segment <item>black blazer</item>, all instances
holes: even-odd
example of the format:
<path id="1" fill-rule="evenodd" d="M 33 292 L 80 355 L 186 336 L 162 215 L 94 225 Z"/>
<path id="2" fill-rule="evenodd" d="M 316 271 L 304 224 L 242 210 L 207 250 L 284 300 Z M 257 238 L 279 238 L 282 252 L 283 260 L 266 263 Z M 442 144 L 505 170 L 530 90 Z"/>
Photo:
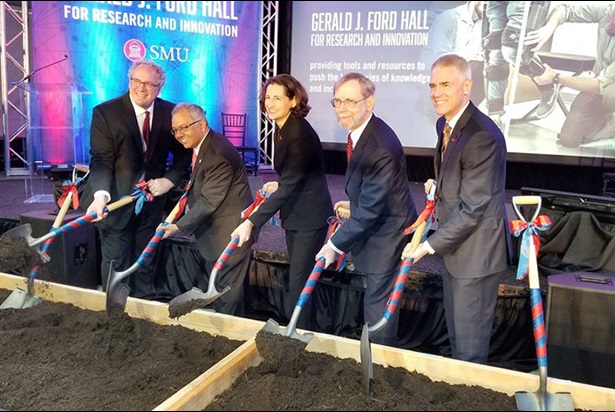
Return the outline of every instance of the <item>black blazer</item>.
<path id="1" fill-rule="evenodd" d="M 447 269 L 452 276 L 462 278 L 488 276 L 505 270 L 507 262 L 507 237 L 509 232 L 505 204 L 506 142 L 501 130 L 470 101 L 451 133 L 451 139 L 442 160 L 440 154 L 442 142 L 442 132 L 445 122 L 443 117 L 439 118 L 436 124 L 439 140 L 434 161 L 436 175 L 438 199 L 436 209 L 438 220 L 438 230 L 428 238 L 429 245 L 443 257 Z"/>
<path id="2" fill-rule="evenodd" d="M 351 251 L 356 268 L 363 273 L 383 273 L 393 271 L 399 266 L 401 254 L 409 236 L 402 235 L 404 230 L 418 218 L 410 193 L 405 156 L 401 143 L 393 130 L 383 121 L 374 115 L 369 121 L 358 141 L 346 172 L 346 192 L 350 201 L 351 217 L 336 233 L 331 240 L 336 247 L 345 252 Z"/>
<path id="3" fill-rule="evenodd" d="M 175 223 L 185 233 L 196 237 L 199 250 L 206 260 L 217 260 L 230 241 L 232 231 L 242 222 L 241 212 L 250 205 L 253 201 L 244 164 L 235 147 L 222 135 L 210 129 L 200 148 L 198 157 L 191 178 L 191 186 L 188 193 L 188 204 L 190 208 L 188 212 Z M 252 240 L 241 248 L 249 247 L 254 241 L 257 232 L 252 235 Z"/>
<path id="4" fill-rule="evenodd" d="M 313 230 L 321 228 L 327 225 L 327 219 L 334 214 L 330 194 L 326 180 L 323 151 L 319 137 L 310 124 L 305 118 L 295 117 L 291 115 L 280 130 L 282 138 L 275 146 L 274 167 L 280 177 L 278 189 L 268 198 L 249 219 L 258 227 L 262 227 L 279 209 L 282 227 L 287 230 Z"/>
<path id="5" fill-rule="evenodd" d="M 110 193 L 112 202 L 132 193 L 135 184 L 142 178 L 146 180 L 163 177 L 167 178 L 177 185 L 188 176 L 191 160 L 191 150 L 186 149 L 171 135 L 171 112 L 175 105 L 159 98 L 155 99 L 147 163 L 144 158 L 140 128 L 128 93 L 119 97 L 102 103 L 93 109 L 90 137 L 90 147 L 91 161 L 87 187 L 81 201 L 84 208 L 90 204 L 96 191 L 105 190 Z M 134 211 L 134 203 L 108 214 L 98 225 L 112 227 L 120 230 L 125 227 Z M 164 206 L 165 195 L 144 206 L 160 212 Z M 168 154 L 172 154 L 172 162 L 167 169 Z"/>

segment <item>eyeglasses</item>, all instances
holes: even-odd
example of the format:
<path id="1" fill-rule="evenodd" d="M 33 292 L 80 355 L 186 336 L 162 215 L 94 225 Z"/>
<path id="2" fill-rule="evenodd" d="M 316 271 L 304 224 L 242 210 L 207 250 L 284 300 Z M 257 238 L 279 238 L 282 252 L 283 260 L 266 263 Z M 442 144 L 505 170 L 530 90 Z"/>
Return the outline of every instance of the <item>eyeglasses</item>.
<path id="1" fill-rule="evenodd" d="M 175 136 L 177 136 L 179 134 L 183 134 L 193 125 L 201 121 L 200 119 L 199 119 L 187 125 L 184 125 L 177 128 L 173 128 L 171 129 L 171 133 Z"/>
<path id="2" fill-rule="evenodd" d="M 139 87 L 144 86 L 148 89 L 152 89 L 156 88 L 160 86 L 160 84 L 155 84 L 151 82 L 144 82 L 138 79 L 134 78 L 131 77 L 130 80 L 133 86 L 137 88 L 141 88 Z"/>
<path id="3" fill-rule="evenodd" d="M 335 108 L 340 108 L 344 103 L 344 106 L 348 109 L 354 109 L 358 103 L 365 100 L 371 96 L 367 96 L 362 99 L 358 100 L 359 101 L 349 99 L 343 100 L 343 101 L 339 99 L 334 99 L 330 100 L 331 105 Z"/>

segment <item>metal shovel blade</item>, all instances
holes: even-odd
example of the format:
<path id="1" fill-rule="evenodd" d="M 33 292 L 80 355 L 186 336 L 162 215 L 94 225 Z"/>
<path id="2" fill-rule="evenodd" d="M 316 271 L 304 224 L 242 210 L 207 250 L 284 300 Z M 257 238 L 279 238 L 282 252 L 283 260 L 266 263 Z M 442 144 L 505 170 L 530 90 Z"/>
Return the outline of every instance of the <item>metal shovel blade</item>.
<path id="1" fill-rule="evenodd" d="M 364 390 L 366 395 L 369 395 L 370 393 L 371 382 L 373 378 L 373 369 L 371 348 L 371 344 L 369 340 L 369 323 L 365 323 L 362 330 L 360 345 L 360 352 L 362 372 L 362 382 Z"/>
<path id="2" fill-rule="evenodd" d="M 288 327 L 283 327 L 279 325 L 279 323 L 272 319 L 268 319 L 268 320 L 265 324 L 261 330 L 267 332 L 274 334 L 278 334 L 286 336 L 291 338 L 300 340 L 307 344 L 314 338 L 314 334 L 310 332 L 307 332 L 303 334 L 299 334 L 294 327 L 290 327 L 290 323 Z"/>
<path id="3" fill-rule="evenodd" d="M 531 393 L 520 391 L 515 393 L 516 404 L 519 411 L 574 411 L 574 404 L 570 393 L 542 393 L 538 391 Z"/>
<path id="4" fill-rule="evenodd" d="M 43 301 L 40 297 L 28 293 L 20 288 L 16 288 L 9 296 L 0 306 L 0 309 L 4 309 L 13 308 L 20 309 L 32 307 L 37 305 Z"/>
<path id="5" fill-rule="evenodd" d="M 169 304 L 169 316 L 172 318 L 178 318 L 187 314 L 197 309 L 210 304 L 230 289 L 230 286 L 227 286 L 220 292 L 213 288 L 212 289 L 205 294 L 201 289 L 194 287 L 190 290 L 172 299 Z"/>
<path id="6" fill-rule="evenodd" d="M 29 245 L 34 242 L 35 239 L 32 236 L 32 229 L 31 224 L 27 223 L 8 230 L 2 235 L 2 238 L 7 238 L 15 240 L 21 238 L 25 239 Z"/>
<path id="7" fill-rule="evenodd" d="M 539 367 L 540 379 L 540 385 L 538 390 L 532 393 L 524 391 L 519 391 L 515 393 L 515 397 L 517 409 L 521 411 L 574 411 L 574 404 L 571 394 L 562 392 L 554 393 L 550 393 L 546 391 L 547 381 L 547 371 L 546 367 Z"/>
<path id="8" fill-rule="evenodd" d="M 36 242 L 38 240 L 32 237 L 32 229 L 31 224 L 27 223 L 8 230 L 3 234 L 1 238 L 7 238 L 13 240 L 23 239 L 27 242 L 30 247 L 35 247 L 39 253 L 40 256 L 43 262 L 48 262 L 50 259 L 49 254 L 41 253 L 40 246 L 40 242 Z"/>
<path id="9" fill-rule="evenodd" d="M 129 294 L 130 294 L 130 288 L 126 283 L 122 282 L 123 277 L 117 274 L 121 272 L 116 272 L 113 267 L 113 261 L 111 261 L 106 289 L 106 311 L 109 316 L 114 312 L 119 311 L 124 312 Z"/>
<path id="10" fill-rule="evenodd" d="M 571 394 L 562 392 L 554 393 L 545 392 L 539 389 L 538 391 L 531 393 L 523 391 L 519 391 L 515 393 L 517 409 L 521 411 L 575 411 L 574 404 Z"/>

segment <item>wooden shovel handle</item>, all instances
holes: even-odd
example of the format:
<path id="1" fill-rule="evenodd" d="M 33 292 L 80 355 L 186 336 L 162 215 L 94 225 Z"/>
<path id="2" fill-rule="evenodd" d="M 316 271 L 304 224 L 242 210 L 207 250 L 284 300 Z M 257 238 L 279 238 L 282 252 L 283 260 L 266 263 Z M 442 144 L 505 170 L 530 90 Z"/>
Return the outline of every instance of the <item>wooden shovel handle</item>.
<path id="1" fill-rule="evenodd" d="M 518 196 L 514 196 L 512 199 L 513 203 L 517 204 L 518 205 L 532 205 L 536 204 L 537 205 L 541 204 L 541 197 L 536 195 L 522 195 Z"/>
<path id="2" fill-rule="evenodd" d="M 125 196 L 119 200 L 112 203 L 107 206 L 107 210 L 110 212 L 126 205 L 130 204 L 134 199 L 132 196 Z"/>

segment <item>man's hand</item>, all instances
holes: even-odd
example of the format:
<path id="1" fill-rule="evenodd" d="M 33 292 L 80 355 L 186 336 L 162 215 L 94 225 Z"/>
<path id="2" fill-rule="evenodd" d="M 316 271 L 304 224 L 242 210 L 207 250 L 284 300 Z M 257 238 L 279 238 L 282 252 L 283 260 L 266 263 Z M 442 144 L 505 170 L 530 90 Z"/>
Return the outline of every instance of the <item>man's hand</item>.
<path id="1" fill-rule="evenodd" d="M 430 193 L 432 186 L 436 183 L 434 179 L 428 179 L 424 184 L 425 193 L 428 194 Z"/>
<path id="2" fill-rule="evenodd" d="M 532 47 L 531 51 L 534 52 L 540 51 L 541 49 L 547 42 L 552 36 L 554 32 L 558 25 L 554 25 L 546 24 L 538 29 L 527 33 L 524 40 L 524 47 Z"/>
<path id="3" fill-rule="evenodd" d="M 279 184 L 277 181 L 270 181 L 272 182 L 268 182 L 263 185 L 263 190 L 264 190 L 266 194 L 270 194 L 278 190 Z"/>
<path id="4" fill-rule="evenodd" d="M 86 214 L 96 213 L 97 218 L 92 221 L 97 222 L 101 220 L 107 216 L 109 212 L 103 212 L 107 206 L 106 196 L 103 194 L 95 194 L 94 199 L 87 209 Z"/>
<path id="5" fill-rule="evenodd" d="M 151 179 L 146 183 L 151 194 L 156 197 L 161 196 L 165 194 L 175 186 L 168 178 L 162 177 L 163 178 Z"/>
<path id="6" fill-rule="evenodd" d="M 345 220 L 349 219 L 351 214 L 350 207 L 350 202 L 348 201 L 339 201 L 334 205 L 334 210 L 337 214 L 339 218 Z"/>
<path id="7" fill-rule="evenodd" d="M 326 268 L 337 260 L 337 252 L 331 248 L 328 244 L 325 244 L 317 254 L 315 258 L 316 261 L 322 257 L 326 258 L 325 259 L 325 263 L 324 268 Z"/>
<path id="8" fill-rule="evenodd" d="M 545 71 L 540 75 L 532 78 L 537 85 L 548 85 L 553 83 L 554 78 L 556 74 L 556 71 L 547 64 L 543 63 L 544 68 L 545 66 Z"/>
<path id="9" fill-rule="evenodd" d="M 239 241 L 237 247 L 241 247 L 250 237 L 252 229 L 253 229 L 254 225 L 250 220 L 247 219 L 237 227 L 231 234 L 231 238 L 239 237 Z"/>
<path id="10" fill-rule="evenodd" d="M 404 249 L 402 253 L 402 258 L 407 259 L 413 259 L 414 264 L 420 260 L 420 259 L 429 253 L 428 249 L 422 244 L 420 244 L 413 250 L 412 244 L 408 243 Z"/>
<path id="11" fill-rule="evenodd" d="M 160 224 L 156 229 L 156 232 L 163 230 L 164 232 L 162 239 L 166 239 L 178 232 L 180 231 L 176 224 L 172 224 L 164 225 Z"/>

